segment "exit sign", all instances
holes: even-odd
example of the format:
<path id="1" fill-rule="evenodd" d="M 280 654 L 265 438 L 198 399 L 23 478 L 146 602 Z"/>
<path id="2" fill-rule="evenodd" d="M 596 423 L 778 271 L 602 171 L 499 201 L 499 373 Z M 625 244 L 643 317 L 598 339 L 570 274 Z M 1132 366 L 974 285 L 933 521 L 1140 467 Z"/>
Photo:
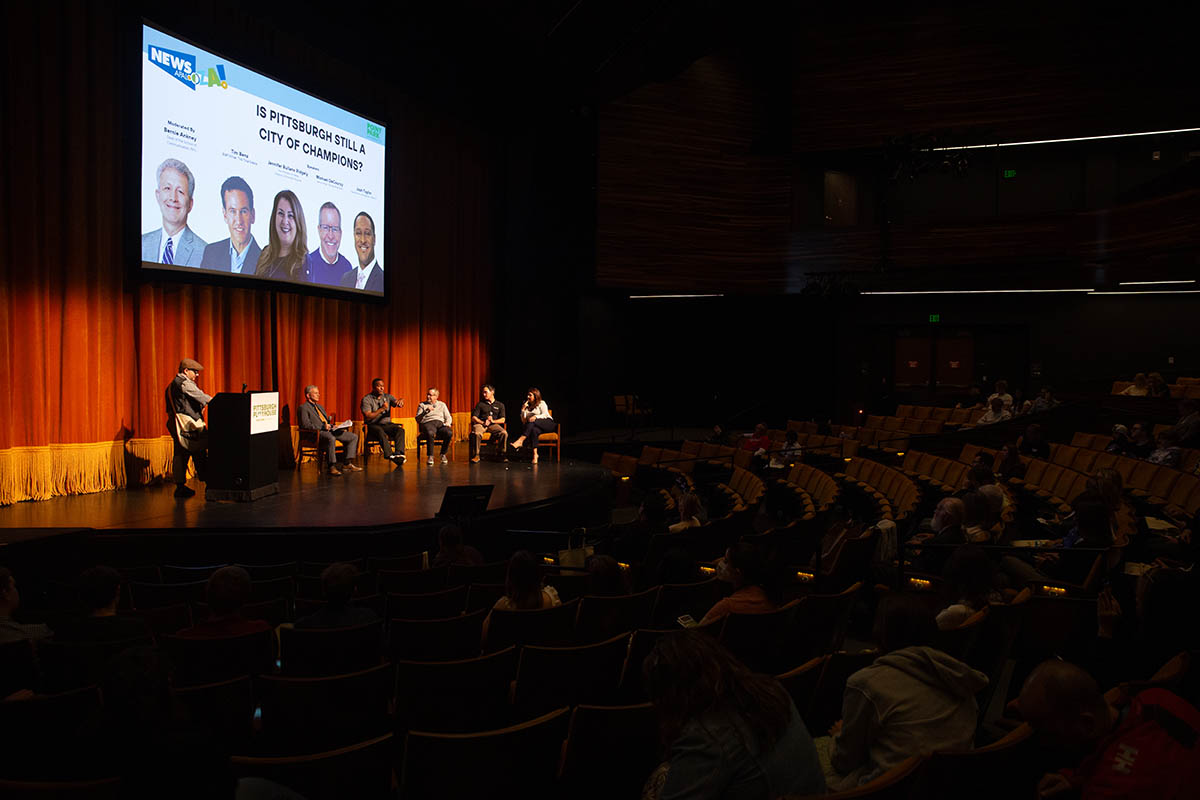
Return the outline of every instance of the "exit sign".
<path id="1" fill-rule="evenodd" d="M 929 314 L 929 323 L 940 323 L 940 314 Z"/>
<path id="2" fill-rule="evenodd" d="M 1016 169 L 1003 169 L 1003 178 L 1008 179 L 1015 178 L 1016 174 Z"/>

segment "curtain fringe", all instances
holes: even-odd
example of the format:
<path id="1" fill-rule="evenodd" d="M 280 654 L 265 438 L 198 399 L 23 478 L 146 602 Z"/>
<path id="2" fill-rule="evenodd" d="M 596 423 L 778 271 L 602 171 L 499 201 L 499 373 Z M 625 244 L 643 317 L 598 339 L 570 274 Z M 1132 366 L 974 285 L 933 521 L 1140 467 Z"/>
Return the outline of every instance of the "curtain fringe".
<path id="1" fill-rule="evenodd" d="M 27 500 L 42 500 L 61 495 L 91 493 L 121 488 L 131 484 L 146 483 L 169 474 L 172 455 L 172 443 L 169 435 L 150 439 L 19 447 L 0 450 L 0 506 Z"/>

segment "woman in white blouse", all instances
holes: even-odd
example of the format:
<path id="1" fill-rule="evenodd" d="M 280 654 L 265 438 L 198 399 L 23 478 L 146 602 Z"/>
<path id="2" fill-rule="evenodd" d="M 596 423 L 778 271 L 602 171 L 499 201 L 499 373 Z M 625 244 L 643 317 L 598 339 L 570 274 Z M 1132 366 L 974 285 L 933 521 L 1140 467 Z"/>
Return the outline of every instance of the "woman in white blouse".
<path id="1" fill-rule="evenodd" d="M 538 463 L 537 441 L 540 434 L 557 430 L 557 424 L 551 417 L 547 404 L 543 401 L 540 391 L 535 387 L 528 391 L 526 400 L 519 410 L 523 428 L 522 435 L 509 445 L 518 450 L 522 448 L 528 440 L 532 449 L 532 463 Z"/>

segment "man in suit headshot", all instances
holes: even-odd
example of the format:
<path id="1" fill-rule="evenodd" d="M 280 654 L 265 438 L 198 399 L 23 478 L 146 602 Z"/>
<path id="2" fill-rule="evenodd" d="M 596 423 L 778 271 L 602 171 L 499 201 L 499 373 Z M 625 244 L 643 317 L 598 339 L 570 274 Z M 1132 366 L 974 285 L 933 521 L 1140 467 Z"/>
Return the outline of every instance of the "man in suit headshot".
<path id="1" fill-rule="evenodd" d="M 238 176 L 231 176 L 221 185 L 222 212 L 230 233 L 230 238 L 208 245 L 204 249 L 200 267 L 238 274 L 254 274 L 261 250 L 254 239 L 251 228 L 255 221 L 254 198 L 252 190 L 244 179 Z"/>
<path id="2" fill-rule="evenodd" d="M 342 235 L 340 210 L 331 202 L 326 202 L 320 207 L 318 222 L 319 247 L 308 255 L 309 272 L 314 283 L 332 286 L 338 286 L 343 275 L 352 270 L 349 260 L 339 252 Z"/>
<path id="3" fill-rule="evenodd" d="M 353 231 L 359 266 L 343 274 L 341 278 L 341 286 L 380 293 L 384 291 L 383 269 L 375 257 L 375 226 L 372 218 L 364 210 L 355 217 Z"/>
<path id="4" fill-rule="evenodd" d="M 183 162 L 169 157 L 157 167 L 155 196 L 162 214 L 162 227 L 142 236 L 142 260 L 146 262 L 193 267 L 200 267 L 206 243 L 187 227 L 187 218 L 193 206 L 195 183 L 193 174 Z"/>

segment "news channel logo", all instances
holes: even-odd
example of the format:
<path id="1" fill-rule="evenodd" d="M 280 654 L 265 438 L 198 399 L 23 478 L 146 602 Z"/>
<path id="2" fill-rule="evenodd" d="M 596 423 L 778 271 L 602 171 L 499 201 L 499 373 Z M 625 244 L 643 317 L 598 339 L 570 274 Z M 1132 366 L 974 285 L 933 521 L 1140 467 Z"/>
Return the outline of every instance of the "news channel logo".
<path id="1" fill-rule="evenodd" d="M 217 64 L 204 71 L 198 69 L 195 55 L 151 45 L 146 53 L 149 61 L 194 91 L 201 84 L 213 88 L 229 89 L 229 85 L 224 64 Z"/>

